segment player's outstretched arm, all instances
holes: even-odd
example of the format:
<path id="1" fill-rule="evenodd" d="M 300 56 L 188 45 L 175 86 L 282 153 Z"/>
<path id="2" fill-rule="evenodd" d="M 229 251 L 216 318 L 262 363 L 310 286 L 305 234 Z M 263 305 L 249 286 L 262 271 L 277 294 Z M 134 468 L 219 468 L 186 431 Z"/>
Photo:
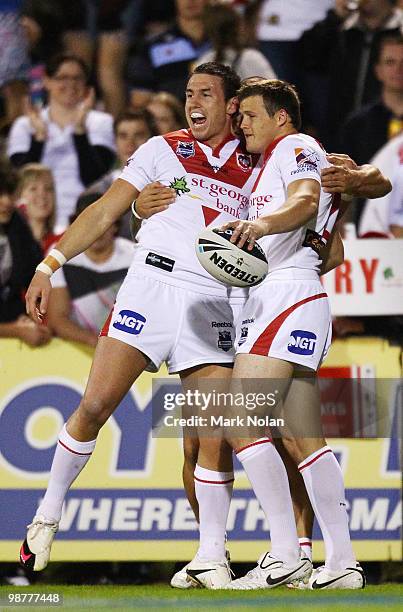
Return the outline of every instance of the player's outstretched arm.
<path id="1" fill-rule="evenodd" d="M 51 287 L 50 278 L 51 274 L 67 260 L 84 251 L 112 225 L 129 207 L 139 193 L 130 183 L 118 178 L 109 189 L 101 198 L 85 209 L 67 230 L 51 252 L 39 266 L 43 270 L 37 270 L 31 282 L 26 295 L 26 312 L 37 323 L 42 322 L 42 317 L 46 314 Z"/>
<path id="2" fill-rule="evenodd" d="M 352 196 L 366 198 L 376 198 L 385 196 L 391 191 L 392 187 L 391 182 L 382 173 L 378 168 L 372 165 L 368 164 L 361 166 L 357 166 L 353 160 L 347 155 L 343 154 L 331 154 L 326 156 L 332 166 L 325 168 L 321 171 L 322 187 L 325 192 L 330 193 L 343 193 Z"/>

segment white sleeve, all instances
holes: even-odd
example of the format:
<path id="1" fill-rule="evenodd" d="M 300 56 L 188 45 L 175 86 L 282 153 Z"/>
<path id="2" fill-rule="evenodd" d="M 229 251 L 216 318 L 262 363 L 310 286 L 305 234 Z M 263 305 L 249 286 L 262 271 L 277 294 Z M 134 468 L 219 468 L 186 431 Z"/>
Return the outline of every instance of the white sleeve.
<path id="1" fill-rule="evenodd" d="M 51 277 L 51 282 L 52 288 L 68 287 L 67 286 L 67 284 L 63 270 L 62 266 L 54 272 Z"/>
<path id="2" fill-rule="evenodd" d="M 325 152 L 321 153 L 318 149 L 311 146 L 304 140 L 297 135 L 285 139 L 279 142 L 274 152 L 274 158 L 275 164 L 279 171 L 286 189 L 293 182 L 303 179 L 313 179 L 321 183 L 320 170 L 329 165 L 327 161 Z"/>
<path id="3" fill-rule="evenodd" d="M 150 139 L 136 150 L 132 157 L 128 159 L 124 168 L 119 178 L 125 180 L 135 187 L 139 192 L 148 184 L 156 180 L 156 162 L 159 145 L 162 139 L 162 138 L 158 136 Z"/>
<path id="4" fill-rule="evenodd" d="M 28 117 L 22 116 L 15 120 L 10 130 L 7 145 L 7 155 L 10 156 L 16 153 L 25 153 L 30 149 L 31 143 L 31 137 L 32 133 Z"/>
<path id="5" fill-rule="evenodd" d="M 394 225 L 401 227 L 403 227 L 403 167 L 399 165 L 399 168 L 394 178 L 393 183 L 393 188 L 390 194 L 389 199 L 389 209 L 388 224 L 389 226 Z"/>
<path id="6" fill-rule="evenodd" d="M 115 152 L 115 142 L 113 128 L 113 117 L 108 113 L 97 111 L 90 111 L 87 117 L 86 124 L 89 142 L 93 145 L 105 146 Z"/>

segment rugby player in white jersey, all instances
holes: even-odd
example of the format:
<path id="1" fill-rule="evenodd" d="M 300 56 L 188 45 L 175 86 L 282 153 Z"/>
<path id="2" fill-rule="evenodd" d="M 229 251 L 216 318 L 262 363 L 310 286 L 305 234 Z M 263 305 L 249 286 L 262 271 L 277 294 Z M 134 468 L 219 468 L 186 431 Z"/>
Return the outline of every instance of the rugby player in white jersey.
<path id="1" fill-rule="evenodd" d="M 229 377 L 231 371 L 227 366 L 233 362 L 234 311 L 245 300 L 214 279 L 199 265 L 194 248 L 195 239 L 202 229 L 212 223 L 219 226 L 232 219 L 246 218 L 249 194 L 257 176 L 257 156 L 247 155 L 231 132 L 232 118 L 238 107 L 235 94 L 240 82 L 236 73 L 227 67 L 212 63 L 199 66 L 190 78 L 187 89 L 186 112 L 189 128 L 151 139 L 139 148 L 106 194 L 81 214 L 37 269 L 27 293 L 27 313 L 39 323 L 46 314 L 51 285 L 50 276 L 62 264 L 86 249 L 126 211 L 146 185 L 151 184 L 151 193 L 161 193 L 158 183 L 171 187 L 152 210 L 144 211 L 143 217 L 160 212 L 143 222 L 138 237 L 138 244 L 132 264 L 118 294 L 114 308 L 101 333 L 83 399 L 60 433 L 51 470 L 48 488 L 32 522 L 20 551 L 20 560 L 28 569 L 39 571 L 48 564 L 51 545 L 59 524 L 63 502 L 69 488 L 86 464 L 94 449 L 98 432 L 144 369 L 156 371 L 165 360 L 170 373 L 178 372 L 185 387 L 194 387 L 199 377 Z M 231 451 L 221 463 L 215 501 L 226 511 L 230 501 L 233 478 Z M 229 580 L 229 568 L 226 559 L 215 566 Z M 210 452 L 215 455 L 212 442 Z M 218 447 L 216 454 L 223 455 Z"/>
<path id="2" fill-rule="evenodd" d="M 321 434 L 315 374 L 328 350 L 331 338 L 331 318 L 328 300 L 319 279 L 321 252 L 330 236 L 338 213 L 338 199 L 324 191 L 321 185 L 321 170 L 327 167 L 326 153 L 312 137 L 300 133 L 300 102 L 294 88 L 283 81 L 267 81 L 242 88 L 239 94 L 242 129 L 249 152 L 264 153 L 264 164 L 250 196 L 249 221 L 228 222 L 224 227 L 235 229 L 232 240 L 241 246 L 248 242 L 250 249 L 258 238 L 269 262 L 269 274 L 263 282 L 250 290 L 237 333 L 237 351 L 233 375 L 234 381 L 263 378 L 285 381 L 284 404 L 291 403 L 294 413 L 285 413 L 288 419 L 305 423 L 307 428 L 296 427 L 300 437 L 286 436 L 282 442 L 297 463 L 325 541 L 326 559 L 324 567 L 312 574 L 309 584 L 312 588 L 362 588 L 365 584 L 364 574 L 354 555 L 350 539 L 342 473 L 335 457 Z M 262 555 L 255 569 L 230 584 L 227 588 L 242 589 L 271 588 L 295 579 L 304 561 L 299 549 L 286 472 L 272 441 L 266 437 L 247 437 L 232 429 L 226 436 L 243 466 L 270 525 L 271 551 Z M 214 509 L 201 498 L 199 502 L 200 534 L 209 533 L 207 522 L 214 521 Z M 203 450 L 205 442 L 200 439 L 201 460 L 196 467 L 195 478 L 200 468 L 207 480 L 216 467 Z M 214 550 L 211 536 L 200 543 L 200 550 Z M 188 575 L 207 586 L 202 575 L 192 575 L 192 564 Z M 301 370 L 306 374 L 302 380 L 296 377 Z"/>

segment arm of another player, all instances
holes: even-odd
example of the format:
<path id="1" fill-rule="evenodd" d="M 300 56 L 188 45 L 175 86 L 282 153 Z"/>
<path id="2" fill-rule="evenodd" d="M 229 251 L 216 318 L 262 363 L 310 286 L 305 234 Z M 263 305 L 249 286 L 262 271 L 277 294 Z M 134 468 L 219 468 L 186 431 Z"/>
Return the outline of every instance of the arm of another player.
<path id="1" fill-rule="evenodd" d="M 248 241 L 248 250 L 252 250 L 255 241 L 266 235 L 277 234 L 289 232 L 303 226 L 311 220 L 317 213 L 320 195 L 321 184 L 314 179 L 302 179 L 290 183 L 287 189 L 287 199 L 281 207 L 270 215 L 263 216 L 253 221 L 236 221 L 227 223 L 222 229 L 233 228 L 234 232 L 231 238 L 231 242 L 236 243 L 240 248 Z"/>
<path id="2" fill-rule="evenodd" d="M 175 190 L 162 184 L 158 181 L 148 184 L 143 190 L 142 190 L 133 204 L 132 207 L 133 212 L 130 223 L 130 230 L 133 240 L 135 240 L 136 235 L 140 229 L 142 220 L 147 219 L 157 213 L 165 211 L 175 200 L 176 196 Z M 137 215 L 135 217 L 134 210 Z"/>
<path id="3" fill-rule="evenodd" d="M 378 168 L 372 165 L 368 164 L 361 166 L 357 166 L 353 160 L 347 155 L 343 154 L 329 154 L 326 159 L 333 165 L 321 170 L 322 187 L 326 193 L 344 193 L 351 196 L 366 198 L 377 198 L 385 196 L 391 191 L 392 187 L 391 182 L 382 173 Z"/>
<path id="4" fill-rule="evenodd" d="M 50 269 L 49 273 L 37 270 L 31 282 L 26 295 L 26 312 L 36 323 L 41 323 L 43 315 L 47 313 L 47 307 L 51 289 L 50 274 L 63 264 L 62 259 L 68 260 L 85 250 L 113 224 L 129 207 L 138 194 L 138 190 L 125 180 L 117 179 L 103 196 L 83 211 L 70 227 L 66 231 L 55 247 L 40 265 Z M 51 256 L 53 251 L 58 258 Z"/>
<path id="5" fill-rule="evenodd" d="M 344 247 L 340 232 L 339 232 L 336 226 L 332 232 L 325 247 L 321 252 L 320 256 L 322 260 L 320 268 L 320 275 L 323 275 L 342 264 L 344 260 Z"/>

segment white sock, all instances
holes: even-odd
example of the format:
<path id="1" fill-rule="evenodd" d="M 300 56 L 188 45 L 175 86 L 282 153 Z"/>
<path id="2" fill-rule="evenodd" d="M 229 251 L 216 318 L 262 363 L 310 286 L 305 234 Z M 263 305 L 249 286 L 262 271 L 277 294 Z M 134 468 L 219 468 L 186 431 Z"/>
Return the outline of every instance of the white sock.
<path id="1" fill-rule="evenodd" d="M 237 451 L 237 457 L 241 461 L 246 473 L 269 524 L 271 543 L 271 553 L 279 559 L 290 565 L 295 565 L 299 558 L 299 550 L 298 539 L 289 485 L 286 471 L 283 461 L 269 438 L 263 438 Z"/>
<path id="2" fill-rule="evenodd" d="M 96 440 L 85 442 L 81 442 L 76 440 L 69 435 L 65 424 L 59 435 L 59 439 L 52 464 L 48 486 L 44 497 L 36 513 L 43 515 L 48 519 L 56 521 L 60 520 L 62 512 L 62 506 L 68 490 L 88 461 L 95 447 Z"/>
<path id="3" fill-rule="evenodd" d="M 299 542 L 299 545 L 305 557 L 307 557 L 311 562 L 312 560 L 312 539 L 307 537 L 300 537 L 298 538 Z"/>
<path id="4" fill-rule="evenodd" d="M 210 470 L 197 465 L 194 472 L 196 498 L 197 498 L 199 506 L 199 518 L 200 544 L 197 556 L 199 559 L 209 561 L 221 561 L 225 559 L 225 539 L 226 525 L 232 493 L 234 478 L 233 472 L 219 472 Z"/>
<path id="5" fill-rule="evenodd" d="M 355 567 L 356 561 L 350 538 L 344 486 L 342 473 L 339 465 L 330 447 L 326 446 L 311 454 L 298 467 L 303 477 L 309 497 L 323 536 L 326 552 L 326 560 L 325 565 L 331 570 L 338 570 L 350 567 Z"/>

